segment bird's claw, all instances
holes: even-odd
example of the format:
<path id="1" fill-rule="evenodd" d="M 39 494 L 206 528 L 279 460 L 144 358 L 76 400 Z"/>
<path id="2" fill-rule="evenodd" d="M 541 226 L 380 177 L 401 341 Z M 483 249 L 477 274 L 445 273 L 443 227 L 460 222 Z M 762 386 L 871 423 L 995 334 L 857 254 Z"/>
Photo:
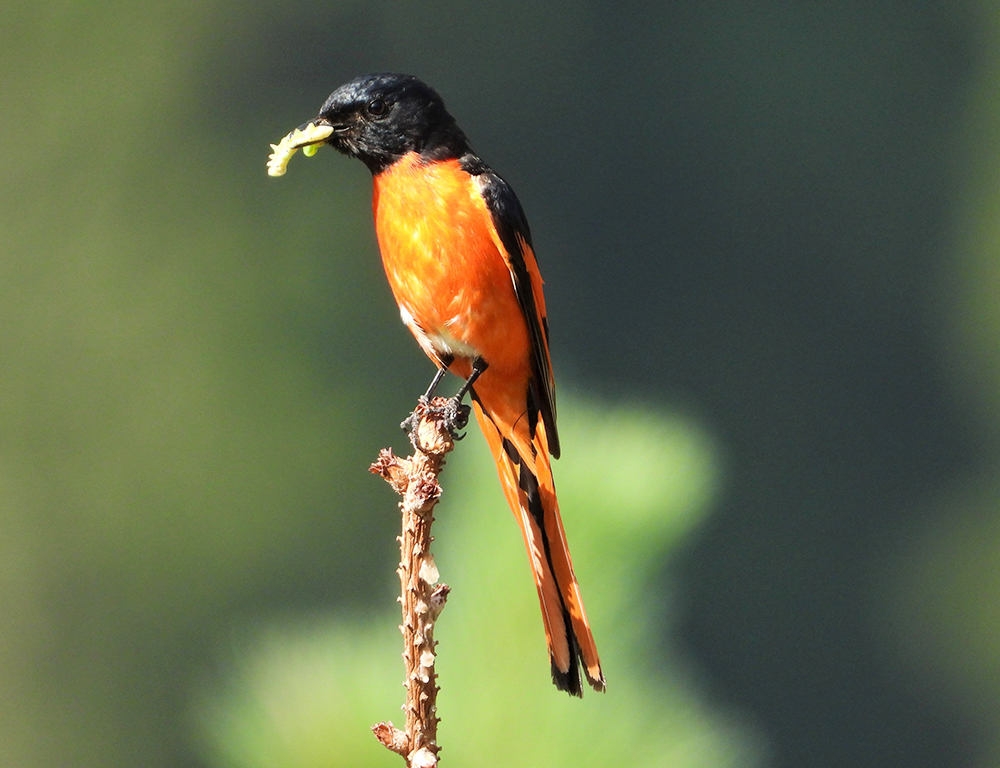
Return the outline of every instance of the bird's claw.
<path id="1" fill-rule="evenodd" d="M 467 427 L 471 411 L 471 407 L 463 403 L 458 398 L 454 397 L 449 399 L 443 407 L 443 412 L 444 422 L 449 431 L 456 440 L 460 440 L 464 438 L 465 434 L 459 434 L 459 430 L 463 430 Z"/>
<path id="2" fill-rule="evenodd" d="M 400 424 L 401 429 L 412 439 L 415 437 L 418 425 L 423 414 L 427 412 L 429 407 L 429 401 L 425 396 L 421 396 L 418 400 L 417 408 L 406 417 Z"/>

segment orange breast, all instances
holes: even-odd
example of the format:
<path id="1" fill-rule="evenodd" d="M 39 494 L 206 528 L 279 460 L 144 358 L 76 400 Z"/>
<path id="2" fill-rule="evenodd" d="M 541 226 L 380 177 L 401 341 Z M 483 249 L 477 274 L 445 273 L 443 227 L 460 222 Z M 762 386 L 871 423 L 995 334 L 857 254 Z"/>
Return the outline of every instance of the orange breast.
<path id="1" fill-rule="evenodd" d="M 471 358 L 478 355 L 487 360 L 494 375 L 503 372 L 505 379 L 527 381 L 530 371 L 530 345 L 526 323 L 515 293 L 511 273 L 490 214 L 473 178 L 461 169 L 457 160 L 424 164 L 416 154 L 410 154 L 376 177 L 373 203 L 377 236 L 387 277 L 402 314 L 429 355 L 428 343 L 440 352 L 450 350 L 457 359 L 451 370 L 462 377 L 468 375 Z"/>

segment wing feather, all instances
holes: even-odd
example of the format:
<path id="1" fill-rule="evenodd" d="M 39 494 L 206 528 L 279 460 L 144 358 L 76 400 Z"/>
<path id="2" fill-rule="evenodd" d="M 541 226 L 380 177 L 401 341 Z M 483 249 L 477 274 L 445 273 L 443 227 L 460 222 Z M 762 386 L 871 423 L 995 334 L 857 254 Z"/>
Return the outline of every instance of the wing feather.
<path id="1" fill-rule="evenodd" d="M 556 458 L 560 457 L 560 447 L 556 425 L 556 411 L 555 392 L 549 348 L 549 334 L 542 286 L 543 282 L 532 247 L 529 225 L 519 202 L 511 187 L 476 156 L 470 154 L 461 160 L 463 169 L 475 177 L 481 193 L 491 214 L 503 255 L 509 267 L 516 294 L 527 324 L 532 348 L 532 365 L 533 375 L 529 384 L 528 400 L 533 434 L 539 415 L 544 423 L 552 456 Z"/>

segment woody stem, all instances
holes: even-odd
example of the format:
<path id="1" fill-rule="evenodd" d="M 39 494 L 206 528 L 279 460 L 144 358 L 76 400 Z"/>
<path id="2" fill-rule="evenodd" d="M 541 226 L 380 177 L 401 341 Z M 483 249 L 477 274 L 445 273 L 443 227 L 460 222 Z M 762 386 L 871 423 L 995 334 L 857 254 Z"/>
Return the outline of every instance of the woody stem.
<path id="1" fill-rule="evenodd" d="M 402 532 L 399 538 L 401 557 L 398 570 L 401 586 L 403 653 L 406 675 L 405 732 L 386 722 L 374 726 L 373 731 L 381 743 L 404 757 L 409 768 L 431 768 L 437 765 L 437 727 L 435 653 L 434 626 L 447 598 L 449 587 L 437 584 L 438 572 L 430 551 L 433 510 L 441 493 L 438 477 L 443 466 L 445 455 L 453 449 L 455 443 L 443 414 L 442 398 L 437 398 L 429 403 L 422 401 L 415 412 L 418 422 L 413 436 L 414 454 L 406 459 L 397 458 L 389 449 L 384 449 L 370 471 L 383 476 L 401 496 Z"/>

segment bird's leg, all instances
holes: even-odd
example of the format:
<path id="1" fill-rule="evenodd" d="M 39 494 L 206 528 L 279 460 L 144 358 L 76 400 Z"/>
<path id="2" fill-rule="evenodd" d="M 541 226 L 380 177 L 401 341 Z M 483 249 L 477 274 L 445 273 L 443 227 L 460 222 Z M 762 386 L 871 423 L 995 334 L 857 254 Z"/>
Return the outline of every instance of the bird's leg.
<path id="1" fill-rule="evenodd" d="M 451 360 L 447 360 L 437 371 L 425 393 L 418 398 L 418 408 L 413 411 L 400 425 L 403 430 L 412 437 L 419 422 L 421 413 L 429 404 L 434 392 L 446 373 Z"/>
<path id="2" fill-rule="evenodd" d="M 429 402 L 432 397 L 435 390 L 447 371 L 447 367 L 441 367 L 437 372 L 431 382 L 427 390 L 420 398 L 421 401 Z"/>
<path id="3" fill-rule="evenodd" d="M 456 433 L 467 426 L 471 408 L 463 403 L 464 398 L 480 375 L 488 369 L 488 363 L 481 357 L 476 357 L 472 363 L 472 372 L 454 397 L 450 398 L 445 406 L 445 413 L 446 425 L 458 441 L 465 436 Z"/>
<path id="4" fill-rule="evenodd" d="M 456 434 L 467 426 L 471 408 L 462 402 L 476 380 L 488 367 L 488 363 L 479 356 L 472 361 L 472 372 L 454 397 L 448 399 L 443 406 L 434 407 L 430 405 L 433 394 L 447 370 L 447 366 L 439 369 L 426 392 L 418 401 L 418 408 L 401 423 L 401 428 L 411 437 L 411 442 L 416 439 L 416 429 L 422 415 L 429 410 L 439 411 L 444 420 L 445 424 L 457 441 L 465 436 Z M 443 361 L 450 364 L 451 360 Z"/>

